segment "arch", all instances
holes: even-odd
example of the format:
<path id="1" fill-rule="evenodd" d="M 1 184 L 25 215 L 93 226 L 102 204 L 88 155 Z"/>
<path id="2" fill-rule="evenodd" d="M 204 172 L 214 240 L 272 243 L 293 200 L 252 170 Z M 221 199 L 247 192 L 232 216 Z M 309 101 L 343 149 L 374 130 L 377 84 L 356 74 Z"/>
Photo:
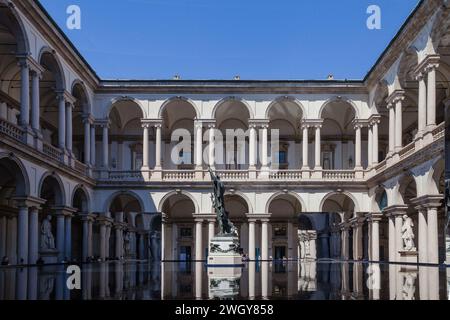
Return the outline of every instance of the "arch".
<path id="1" fill-rule="evenodd" d="M 291 102 L 296 105 L 301 109 L 303 118 L 305 118 L 306 114 L 306 110 L 302 103 L 296 98 L 292 96 L 282 96 L 276 98 L 271 102 L 267 108 L 265 116 L 266 119 L 269 119 L 270 110 L 278 103 L 280 103 L 284 101 L 288 101 Z"/>
<path id="2" fill-rule="evenodd" d="M 360 208 L 359 204 L 356 199 L 351 193 L 347 192 L 343 191 L 345 192 L 331 192 L 325 195 L 321 201 L 319 207 L 319 211 L 323 212 L 323 207 L 325 203 L 328 199 L 334 195 L 343 195 L 348 197 L 353 203 L 355 212 L 360 212 Z"/>
<path id="3" fill-rule="evenodd" d="M 119 97 L 115 97 L 110 100 L 103 116 L 105 118 L 109 118 L 111 111 L 116 103 L 121 102 L 128 102 L 126 101 L 134 102 L 140 109 L 144 119 L 145 118 L 147 117 L 146 111 L 144 107 L 141 102 L 137 99 L 133 97 L 129 96 L 121 96 Z"/>
<path id="4" fill-rule="evenodd" d="M 49 71 L 55 74 L 55 79 L 57 90 L 66 90 L 66 80 L 63 67 L 62 66 L 61 62 L 57 55 L 55 50 L 47 46 L 45 46 L 41 48 L 41 49 L 38 56 L 38 61 L 41 65 L 45 67 L 45 64 L 41 62 L 44 56 L 44 55 L 49 54 L 52 58 L 56 64 L 56 69 L 54 70 L 49 69 Z"/>
<path id="5" fill-rule="evenodd" d="M 87 208 L 86 209 L 88 214 L 91 210 L 91 202 L 89 193 L 86 188 L 83 184 L 79 184 L 73 189 L 71 197 L 71 206 L 74 207 L 75 198 L 76 194 L 78 191 L 82 192 L 84 196 L 86 199 L 86 204 Z"/>
<path id="6" fill-rule="evenodd" d="M 246 202 L 248 209 L 249 212 L 247 213 L 252 214 L 253 212 L 253 207 L 251 203 L 249 198 L 243 193 L 239 191 L 236 191 L 232 192 L 226 191 L 224 195 L 224 197 L 227 196 L 234 195 L 232 196 L 237 196 L 241 198 Z"/>
<path id="7" fill-rule="evenodd" d="M 444 190 L 440 190 L 441 186 L 440 185 L 442 175 L 444 175 L 445 169 L 445 163 L 444 159 L 440 158 L 439 158 L 431 168 L 429 173 L 427 176 L 427 181 L 426 185 L 428 190 L 437 194 L 442 193 L 444 193 L 445 187 L 444 185 Z"/>
<path id="8" fill-rule="evenodd" d="M 327 100 L 321 107 L 318 114 L 319 118 L 323 118 L 322 117 L 323 112 L 328 105 L 332 103 L 346 103 L 352 107 L 354 111 L 356 120 L 357 119 L 360 119 L 360 113 L 358 108 L 355 103 L 351 100 L 345 97 L 339 96 L 335 96 L 337 97 L 333 97 Z"/>
<path id="9" fill-rule="evenodd" d="M 18 12 L 14 5 L 8 0 L 0 0 L 0 5 L 5 6 L 0 8 L 0 16 L 2 21 L 7 21 L 8 17 L 10 22 L 12 25 L 14 37 L 15 35 L 18 40 L 17 45 L 18 53 L 22 53 L 24 54 L 30 52 L 30 48 L 28 36 L 23 21 L 22 21 Z M 2 17 L 2 12 L 3 10 L 7 10 L 5 16 Z"/>
<path id="10" fill-rule="evenodd" d="M 109 212 L 111 206 L 116 197 L 122 195 L 127 195 L 137 200 L 140 206 L 142 211 L 145 211 L 145 208 L 144 203 L 140 196 L 136 193 L 132 191 L 128 190 L 121 190 L 113 193 L 109 196 L 105 202 L 105 204 L 103 212 Z"/>
<path id="11" fill-rule="evenodd" d="M 38 196 L 41 196 L 42 189 L 45 181 L 47 178 L 52 180 L 56 183 L 55 187 L 57 187 L 55 197 L 55 201 L 60 202 L 54 204 L 63 206 L 67 204 L 66 199 L 66 195 L 64 187 L 64 185 L 61 178 L 57 173 L 53 172 L 47 172 L 42 175 L 42 176 L 38 185 L 38 189 L 39 193 Z"/>
<path id="12" fill-rule="evenodd" d="M 84 82 L 79 79 L 77 79 L 73 81 L 71 87 L 71 93 L 74 97 L 74 91 L 76 86 L 80 86 L 82 89 L 86 98 L 87 110 L 84 110 L 85 112 L 87 111 L 87 113 L 92 114 L 92 106 L 91 99 L 88 93 L 88 91 Z"/>
<path id="13" fill-rule="evenodd" d="M 18 193 L 17 188 L 18 186 L 21 194 L 16 194 L 19 196 L 25 196 L 30 195 L 30 182 L 29 177 L 24 165 L 23 164 L 19 158 L 18 158 L 13 154 L 0 153 L 0 161 L 5 161 L 12 162 L 13 164 L 18 170 L 16 173 L 16 182 L 17 186 L 16 189 L 16 193 Z"/>
<path id="14" fill-rule="evenodd" d="M 266 203 L 265 208 L 265 213 L 270 213 L 269 210 L 271 202 L 281 195 L 289 195 L 293 196 L 296 200 L 298 200 L 301 206 L 301 212 L 307 212 L 305 203 L 301 197 L 300 196 L 300 195 L 294 192 L 283 192 L 281 191 L 274 194 L 270 197 Z"/>
<path id="15" fill-rule="evenodd" d="M 243 104 L 247 109 L 249 113 L 249 119 L 254 119 L 254 114 L 252 109 L 248 102 L 243 99 L 243 98 L 231 96 L 230 97 L 226 97 L 219 101 L 214 107 L 212 113 L 212 118 L 215 119 L 216 119 L 216 114 L 221 105 L 227 102 L 239 102 Z"/>
<path id="16" fill-rule="evenodd" d="M 168 193 L 160 200 L 160 201 L 158 205 L 158 212 L 163 212 L 163 207 L 166 201 L 171 197 L 175 195 L 183 195 L 187 197 L 192 201 L 194 205 L 195 211 L 194 213 L 199 213 L 199 208 L 198 203 L 194 197 L 189 192 L 183 191 L 172 191 Z"/>
<path id="17" fill-rule="evenodd" d="M 189 104 L 194 108 L 197 120 L 201 118 L 201 115 L 197 106 L 192 100 L 186 97 L 182 96 L 175 96 L 177 97 L 172 97 L 168 99 L 165 101 L 164 102 L 159 109 L 158 114 L 158 119 L 162 119 L 165 108 L 172 103 L 178 101 L 184 102 Z"/>

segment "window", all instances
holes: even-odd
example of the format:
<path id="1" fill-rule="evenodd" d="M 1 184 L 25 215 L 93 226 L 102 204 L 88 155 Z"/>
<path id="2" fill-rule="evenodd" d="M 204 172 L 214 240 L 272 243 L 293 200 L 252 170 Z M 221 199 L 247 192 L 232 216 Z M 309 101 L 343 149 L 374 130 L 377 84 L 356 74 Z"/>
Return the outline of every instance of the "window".
<path id="1" fill-rule="evenodd" d="M 190 228 L 183 227 L 185 228 L 180 228 L 180 237 L 184 238 L 188 238 L 192 237 L 192 229 Z"/>

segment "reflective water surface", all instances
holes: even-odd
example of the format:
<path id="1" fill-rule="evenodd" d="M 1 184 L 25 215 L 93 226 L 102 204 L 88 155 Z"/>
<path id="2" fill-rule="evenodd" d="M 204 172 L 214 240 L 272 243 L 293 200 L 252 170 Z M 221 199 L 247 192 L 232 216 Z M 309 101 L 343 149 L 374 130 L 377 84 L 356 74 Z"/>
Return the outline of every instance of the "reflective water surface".
<path id="1" fill-rule="evenodd" d="M 23 268 L 0 268 L 0 300 L 26 299 L 31 300 L 103 300 L 208 299 L 292 299 L 309 300 L 388 299 L 405 300 L 450 299 L 450 268 L 444 268 L 419 266 L 358 263 L 347 263 L 335 261 L 325 261 L 313 262 L 303 261 L 284 263 L 247 263 L 243 268 L 207 268 L 203 263 L 185 262 L 161 263 L 117 262 L 83 265 L 81 269 L 80 289 L 69 290 L 67 282 L 75 279 L 67 273 L 67 266 L 50 266 Z"/>

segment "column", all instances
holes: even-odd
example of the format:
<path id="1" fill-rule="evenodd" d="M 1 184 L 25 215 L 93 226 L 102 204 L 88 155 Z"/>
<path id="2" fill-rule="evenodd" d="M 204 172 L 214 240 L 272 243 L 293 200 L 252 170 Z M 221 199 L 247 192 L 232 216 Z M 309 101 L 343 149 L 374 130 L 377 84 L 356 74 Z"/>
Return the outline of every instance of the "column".
<path id="1" fill-rule="evenodd" d="M 117 225 L 115 225 L 115 257 L 118 259 L 120 259 L 122 255 L 121 253 L 123 245 L 121 239 L 121 235 L 122 231 L 121 226 Z"/>
<path id="2" fill-rule="evenodd" d="M 64 244 L 65 237 L 65 217 L 63 212 L 57 212 L 57 224 L 56 241 L 56 245 L 58 252 L 58 262 L 62 262 L 64 259 L 65 242 Z"/>
<path id="3" fill-rule="evenodd" d="M 389 262 L 395 262 L 396 260 L 396 247 L 395 226 L 395 219 L 394 217 L 391 213 L 388 217 L 388 223 L 389 235 L 388 239 L 389 247 Z"/>
<path id="4" fill-rule="evenodd" d="M 147 124 L 143 124 L 143 168 L 144 170 L 148 170 L 149 168 L 149 131 L 148 133 L 149 125 Z"/>
<path id="5" fill-rule="evenodd" d="M 108 132 L 108 125 L 109 124 L 105 123 L 103 124 L 102 125 L 102 138 L 103 136 L 102 143 L 102 149 L 103 169 L 106 170 L 109 168 L 109 151 Z"/>
<path id="6" fill-rule="evenodd" d="M 72 115 L 73 107 L 74 107 L 73 103 L 69 102 L 70 103 L 66 103 L 66 146 L 69 153 L 70 154 L 72 154 L 73 147 L 72 130 Z"/>
<path id="7" fill-rule="evenodd" d="M 389 154 L 391 155 L 394 153 L 395 149 L 395 122 L 396 124 L 395 115 L 395 110 L 392 103 L 389 103 L 387 107 L 389 111 Z"/>
<path id="8" fill-rule="evenodd" d="M 367 166 L 369 169 L 372 165 L 373 161 L 373 129 L 371 125 L 369 123 L 368 130 L 368 157 Z"/>
<path id="9" fill-rule="evenodd" d="M 166 219 L 167 219 L 163 213 L 161 220 L 161 261 L 163 261 L 167 260 L 165 248 L 166 244 L 166 238 L 165 240 L 166 232 Z M 163 274 L 162 275 L 163 277 Z M 163 286 L 162 287 L 163 289 Z"/>
<path id="10" fill-rule="evenodd" d="M 215 235 L 215 220 L 213 219 L 208 221 L 208 249 L 209 251 L 209 247 L 212 240 Z"/>
<path id="11" fill-rule="evenodd" d="M 303 135 L 302 140 L 303 138 L 302 147 L 302 170 L 306 170 L 309 169 L 308 160 L 308 127 L 307 125 L 303 125 Z"/>
<path id="12" fill-rule="evenodd" d="M 429 206 L 427 209 L 428 234 L 428 263 L 439 264 L 439 257 L 438 234 L 438 220 L 437 207 Z"/>
<path id="13" fill-rule="evenodd" d="M 428 261 L 428 257 L 427 253 L 428 249 L 428 234 L 427 236 L 428 230 L 426 217 L 427 211 L 427 209 L 423 207 L 420 206 L 416 208 L 418 211 L 418 248 L 419 262 L 422 263 L 427 263 Z"/>
<path id="14" fill-rule="evenodd" d="M 91 165 L 91 148 L 90 144 L 91 140 L 90 133 L 91 135 L 91 121 L 89 115 L 88 115 L 84 117 L 84 163 L 89 166 Z"/>
<path id="15" fill-rule="evenodd" d="M 29 126 L 29 117 L 30 105 L 29 101 L 30 97 L 29 64 L 26 57 L 19 60 L 19 65 L 21 69 L 21 92 L 20 97 L 21 95 L 20 108 L 20 125 L 25 127 Z"/>
<path id="16" fill-rule="evenodd" d="M 106 259 L 106 225 L 103 221 L 101 222 L 100 223 L 100 259 L 103 261 L 107 260 Z"/>
<path id="17" fill-rule="evenodd" d="M 89 248 L 89 226 L 88 219 L 87 217 L 83 217 L 82 220 L 82 261 L 85 262 L 86 262 L 89 256 L 89 252 L 88 254 Z"/>
<path id="18" fill-rule="evenodd" d="M 90 135 L 90 158 L 92 167 L 95 168 L 96 162 L 96 128 L 94 123 L 92 123 L 90 129 L 91 130 Z"/>
<path id="19" fill-rule="evenodd" d="M 357 124 L 355 126 L 356 133 L 355 136 L 355 169 L 362 169 L 361 166 L 361 125 Z"/>
<path id="20" fill-rule="evenodd" d="M 195 237 L 195 260 L 197 261 L 201 261 L 202 259 L 202 253 L 203 249 L 202 244 L 202 220 L 196 220 Z"/>
<path id="21" fill-rule="evenodd" d="M 18 247 L 18 251 L 17 263 L 22 265 L 23 264 L 28 264 L 28 234 L 28 223 L 29 225 L 28 206 L 24 203 L 19 204 L 18 220 L 17 237 Z"/>
<path id="22" fill-rule="evenodd" d="M 380 120 L 377 119 L 372 122 L 372 135 L 373 143 L 372 164 L 373 166 L 377 165 L 379 160 L 378 156 L 379 150 L 379 136 L 378 125 L 380 121 Z"/>
<path id="23" fill-rule="evenodd" d="M 249 249 L 248 256 L 251 261 L 254 261 L 255 259 L 255 221 L 253 220 L 249 220 L 248 228 L 249 232 Z"/>
<path id="24" fill-rule="evenodd" d="M 394 100 L 395 106 L 395 149 L 397 152 L 402 149 L 402 132 L 403 128 L 402 121 L 402 102 L 404 98 L 403 96 L 399 96 Z"/>
<path id="25" fill-rule="evenodd" d="M 400 251 L 404 249 L 403 244 L 401 228 L 402 228 L 403 222 L 402 214 L 401 213 L 397 213 L 396 215 L 395 213 L 395 236 L 396 250 L 395 255 L 397 263 L 401 261 L 400 256 L 399 250 Z"/>
<path id="26" fill-rule="evenodd" d="M 89 219 L 88 222 L 88 257 L 92 257 L 93 255 L 93 220 Z"/>
<path id="27" fill-rule="evenodd" d="M 71 257 L 72 249 L 72 236 L 71 232 L 72 228 L 72 214 L 65 216 L 65 260 L 67 261 L 71 261 L 72 255 Z"/>
<path id="28" fill-rule="evenodd" d="M 8 254 L 6 254 L 7 232 L 7 218 L 6 214 L 2 213 L 4 214 L 0 215 L 0 259 L 1 259 Z"/>
<path id="29" fill-rule="evenodd" d="M 379 223 L 381 220 L 382 215 L 375 215 L 373 213 L 371 218 L 372 220 L 372 245 L 371 243 L 372 249 L 372 253 L 371 260 L 374 261 L 379 261 L 380 259 L 380 255 L 379 248 L 380 250 L 379 235 Z"/>
<path id="30" fill-rule="evenodd" d="M 261 152 L 261 162 L 262 170 L 268 170 L 268 125 L 262 125 L 262 133 Z"/>
<path id="31" fill-rule="evenodd" d="M 63 92 L 59 92 L 57 93 L 58 105 L 58 145 L 60 149 L 65 150 L 66 148 L 66 114 L 65 116 L 66 110 L 64 93 Z"/>
<path id="32" fill-rule="evenodd" d="M 203 137 L 203 124 L 201 123 L 196 123 L 195 126 L 195 160 L 196 170 L 201 170 L 203 165 Z"/>
<path id="33" fill-rule="evenodd" d="M 425 79 L 422 73 L 420 73 L 416 78 L 418 81 L 419 86 L 418 95 L 418 131 L 419 135 L 422 135 L 425 130 L 426 125 L 427 113 L 427 89 Z"/>
<path id="34" fill-rule="evenodd" d="M 161 140 L 162 138 L 161 133 L 161 129 L 162 125 L 161 124 L 157 124 L 155 125 L 156 135 L 156 139 L 155 143 L 156 147 L 155 157 L 156 155 L 155 164 L 155 170 L 161 170 L 161 145 L 162 141 Z"/>
<path id="35" fill-rule="evenodd" d="M 321 133 L 320 135 L 321 129 L 321 125 L 316 125 L 315 130 L 315 170 L 321 170 Z"/>
<path id="36" fill-rule="evenodd" d="M 263 261 L 267 261 L 269 256 L 268 255 L 268 245 L 269 241 L 268 234 L 268 220 L 266 219 L 262 219 L 264 220 L 261 220 L 262 225 L 261 226 L 261 237 L 262 235 L 261 244 L 261 260 Z"/>
<path id="37" fill-rule="evenodd" d="M 32 78 L 31 79 L 31 83 L 32 91 L 31 96 L 32 100 L 31 105 L 31 118 L 32 128 L 35 132 L 39 132 L 40 130 L 40 95 L 39 84 L 41 76 L 40 72 L 34 71 L 31 74 Z"/>
<path id="38" fill-rule="evenodd" d="M 111 256 L 110 255 L 110 242 L 111 228 L 111 224 L 109 221 L 106 225 L 105 234 L 105 248 L 106 258 L 108 258 L 108 260 Z"/>
<path id="39" fill-rule="evenodd" d="M 427 127 L 432 130 L 436 124 L 436 69 L 438 66 L 437 62 L 427 66 L 428 75 L 427 94 Z"/>
<path id="40" fill-rule="evenodd" d="M 254 124 L 250 124 L 249 129 L 249 169 L 255 169 L 256 163 L 256 142 L 257 144 L 256 137 L 256 131 L 255 126 Z"/>
<path id="41" fill-rule="evenodd" d="M 172 260 L 174 261 L 178 260 L 178 228 L 176 223 L 172 223 Z"/>
<path id="42" fill-rule="evenodd" d="M 349 258 L 349 235 L 347 226 L 344 225 L 341 230 L 342 230 L 342 256 L 344 260 L 348 260 Z"/>
<path id="43" fill-rule="evenodd" d="M 39 225 L 38 220 L 39 212 L 39 208 L 35 207 L 30 208 L 29 219 L 29 248 L 28 263 L 31 264 L 36 264 L 36 263 L 39 258 L 39 252 L 38 254 L 39 248 L 38 246 L 39 242 Z"/>
<path id="44" fill-rule="evenodd" d="M 287 238 L 288 246 L 287 250 L 286 255 L 288 259 L 292 259 L 293 240 L 293 224 L 290 220 L 287 224 Z"/>
<path id="45" fill-rule="evenodd" d="M 208 154 L 209 166 L 212 168 L 214 168 L 215 164 L 215 126 L 214 124 L 210 124 L 208 125 L 209 131 L 209 145 Z M 250 143 L 250 151 L 251 149 L 251 141 Z"/>

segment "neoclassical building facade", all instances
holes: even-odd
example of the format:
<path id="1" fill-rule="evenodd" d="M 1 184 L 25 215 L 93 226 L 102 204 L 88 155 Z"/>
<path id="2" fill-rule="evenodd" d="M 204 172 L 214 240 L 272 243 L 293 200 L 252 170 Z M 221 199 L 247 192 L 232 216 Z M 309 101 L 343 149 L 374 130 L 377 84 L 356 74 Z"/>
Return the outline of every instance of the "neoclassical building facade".
<path id="1" fill-rule="evenodd" d="M 99 78 L 38 2 L 0 0 L 0 259 L 12 265 L 30 265 L 40 263 L 123 259 L 206 260 L 208 244 L 217 229 L 210 196 L 211 182 L 207 166 L 213 167 L 226 184 L 225 205 L 238 231 L 243 251 L 252 260 L 327 258 L 395 262 L 415 261 L 432 264 L 445 263 L 449 239 L 443 206 L 445 166 L 444 162 L 445 108 L 450 105 L 450 61 L 448 50 L 450 43 L 450 5 L 447 0 L 422 1 L 367 75 L 363 80 L 267 81 L 230 80 L 216 81 L 186 80 L 104 80 Z M 177 153 L 183 161 L 171 161 L 178 141 L 173 132 L 183 132 L 193 137 L 189 150 Z M 402 227 L 407 216 L 413 221 L 414 248 L 405 248 Z M 242 143 L 218 143 L 229 129 L 245 132 Z M 53 248 L 45 241 L 47 225 L 56 240 Z M 273 132 L 279 132 L 279 151 L 272 148 Z"/>

